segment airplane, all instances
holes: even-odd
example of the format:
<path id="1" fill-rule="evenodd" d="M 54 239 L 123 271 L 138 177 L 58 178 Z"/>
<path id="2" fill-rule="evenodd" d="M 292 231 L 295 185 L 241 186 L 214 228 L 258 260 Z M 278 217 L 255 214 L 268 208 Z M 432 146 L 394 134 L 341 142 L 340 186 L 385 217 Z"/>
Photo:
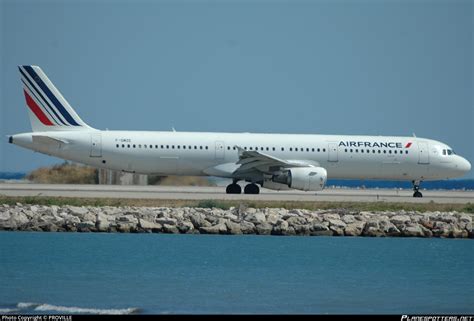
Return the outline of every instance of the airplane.
<path id="1" fill-rule="evenodd" d="M 177 175 L 212 176 L 231 179 L 232 183 L 226 187 L 226 194 L 239 194 L 243 191 L 238 181 L 249 182 L 244 188 L 244 194 L 259 194 L 261 187 L 276 190 L 285 190 L 322 191 L 328 179 L 400 180 L 413 182 L 413 197 L 423 197 L 419 187 L 422 181 L 446 179 L 463 176 L 472 169 L 469 161 L 458 155 L 446 144 L 435 140 L 416 137 L 289 134 L 240 133 L 156 131 L 125 131 L 99 130 L 91 127 L 84 122 L 49 79 L 39 66 L 23 65 L 19 69 L 32 129 L 32 132 L 9 135 L 9 142 L 34 151 L 91 166 L 125 172 L 158 175 Z"/>

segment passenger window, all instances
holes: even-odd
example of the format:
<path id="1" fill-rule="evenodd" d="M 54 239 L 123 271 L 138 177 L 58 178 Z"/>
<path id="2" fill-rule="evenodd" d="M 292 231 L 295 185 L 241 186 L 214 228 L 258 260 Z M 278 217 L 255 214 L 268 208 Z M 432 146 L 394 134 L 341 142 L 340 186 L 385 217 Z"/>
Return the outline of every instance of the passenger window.
<path id="1" fill-rule="evenodd" d="M 199 146 L 200 150 L 202 150 L 204 148 L 201 146 Z"/>
<path id="2" fill-rule="evenodd" d="M 272 150 L 275 151 L 275 147 L 272 147 Z"/>
<path id="3" fill-rule="evenodd" d="M 389 154 L 392 154 L 392 150 L 389 150 Z"/>
<path id="4" fill-rule="evenodd" d="M 317 148 L 317 152 L 320 152 L 320 148 Z"/>
<path id="5" fill-rule="evenodd" d="M 284 151 L 284 147 L 283 148 L 282 146 L 281 151 Z"/>
<path id="6" fill-rule="evenodd" d="M 407 151 L 406 149 L 405 154 L 408 154 L 408 150 Z"/>
<path id="7" fill-rule="evenodd" d="M 136 148 L 136 145 L 134 143 L 133 148 Z"/>
<path id="8" fill-rule="evenodd" d="M 350 153 L 354 152 L 353 151 L 353 149 L 350 149 Z"/>
<path id="9" fill-rule="evenodd" d="M 155 145 L 155 149 L 158 149 L 158 145 Z"/>
<path id="10" fill-rule="evenodd" d="M 208 146 L 205 147 L 207 151 L 208 147 Z"/>
<path id="11" fill-rule="evenodd" d="M 269 151 L 269 147 L 266 147 L 266 151 Z"/>
<path id="12" fill-rule="evenodd" d="M 236 150 L 236 147 L 234 145 L 233 150 Z"/>
<path id="13" fill-rule="evenodd" d="M 358 149 L 355 149 L 355 152 L 358 153 Z"/>
<path id="14" fill-rule="evenodd" d="M 377 151 L 373 150 L 372 149 L 372 153 L 375 153 Z"/>
<path id="15" fill-rule="evenodd" d="M 127 147 L 130 148 L 130 144 L 128 144 Z"/>
<path id="16" fill-rule="evenodd" d="M 365 150 L 361 149 L 361 153 L 364 153 L 364 151 Z"/>
<path id="17" fill-rule="evenodd" d="M 122 144 L 122 148 L 126 147 L 124 146 L 126 145 Z"/>
<path id="18" fill-rule="evenodd" d="M 186 145 L 183 145 L 183 149 L 186 149 Z"/>
<path id="19" fill-rule="evenodd" d="M 194 149 L 197 149 L 197 146 L 195 144 Z"/>
<path id="20" fill-rule="evenodd" d="M 349 150 L 345 149 L 345 153 L 346 152 Z"/>
<path id="21" fill-rule="evenodd" d="M 316 151 L 314 150 L 316 149 L 312 148 L 312 152 Z"/>
<path id="22" fill-rule="evenodd" d="M 309 152 L 309 148 L 306 148 L 306 151 Z"/>
<path id="23" fill-rule="evenodd" d="M 379 155 L 381 152 L 381 150 L 378 150 Z"/>
<path id="24" fill-rule="evenodd" d="M 383 153 L 386 154 L 386 150 L 383 150 Z"/>
<path id="25" fill-rule="evenodd" d="M 180 145 L 177 145 L 177 149 L 180 149 Z"/>
<path id="26" fill-rule="evenodd" d="M 327 149 L 323 148 L 323 152 L 326 152 L 326 150 Z"/>
<path id="27" fill-rule="evenodd" d="M 292 151 L 292 150 L 291 146 L 289 150 Z"/>

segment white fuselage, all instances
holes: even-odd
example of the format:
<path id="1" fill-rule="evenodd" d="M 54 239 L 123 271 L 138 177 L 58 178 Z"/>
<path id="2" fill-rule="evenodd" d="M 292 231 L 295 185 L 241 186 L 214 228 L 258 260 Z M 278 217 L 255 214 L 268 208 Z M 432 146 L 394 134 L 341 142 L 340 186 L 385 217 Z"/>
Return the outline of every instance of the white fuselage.
<path id="1" fill-rule="evenodd" d="M 328 178 L 349 179 L 378 179 L 420 181 L 460 177 L 470 170 L 470 163 L 459 155 L 445 153 L 452 150 L 445 144 L 434 140 L 412 137 L 320 135 L 279 134 L 227 133 L 119 131 L 91 131 L 59 131 L 18 134 L 11 137 L 11 142 L 26 148 L 65 159 L 98 167 L 137 173 L 163 175 L 203 175 L 233 178 L 232 173 L 237 169 L 239 157 L 237 146 L 247 150 L 252 150 L 281 159 L 308 164 L 325 168 Z M 257 181 L 255 177 L 241 178 Z"/>

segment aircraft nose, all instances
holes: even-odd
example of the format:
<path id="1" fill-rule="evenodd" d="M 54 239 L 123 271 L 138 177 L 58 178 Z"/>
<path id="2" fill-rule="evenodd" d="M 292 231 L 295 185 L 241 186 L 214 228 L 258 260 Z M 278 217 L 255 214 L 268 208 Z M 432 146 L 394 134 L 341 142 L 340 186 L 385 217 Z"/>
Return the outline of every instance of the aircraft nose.
<path id="1" fill-rule="evenodd" d="M 471 169 L 471 165 L 469 161 L 464 158 L 460 157 L 460 158 L 457 165 L 459 171 L 466 173 L 470 171 Z"/>

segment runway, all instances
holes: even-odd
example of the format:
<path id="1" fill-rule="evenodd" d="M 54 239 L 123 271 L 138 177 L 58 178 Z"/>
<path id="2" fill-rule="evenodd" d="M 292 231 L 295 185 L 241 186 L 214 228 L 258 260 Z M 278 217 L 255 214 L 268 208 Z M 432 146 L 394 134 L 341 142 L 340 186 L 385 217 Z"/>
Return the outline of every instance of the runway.
<path id="1" fill-rule="evenodd" d="M 262 188 L 259 195 L 236 194 L 231 195 L 225 194 L 225 187 L 172 186 L 129 186 L 107 185 L 78 185 L 44 184 L 4 183 L 0 183 L 0 195 L 9 196 L 44 196 L 90 198 L 121 198 L 144 199 L 165 199 L 198 200 L 210 199 L 219 200 L 252 200 L 275 201 L 323 201 L 346 202 L 391 202 L 414 203 L 474 203 L 474 191 L 457 191 L 423 190 L 423 198 L 412 198 L 412 190 L 384 189 L 366 189 L 332 188 L 326 189 L 320 192 L 284 191 L 275 191 Z"/>

